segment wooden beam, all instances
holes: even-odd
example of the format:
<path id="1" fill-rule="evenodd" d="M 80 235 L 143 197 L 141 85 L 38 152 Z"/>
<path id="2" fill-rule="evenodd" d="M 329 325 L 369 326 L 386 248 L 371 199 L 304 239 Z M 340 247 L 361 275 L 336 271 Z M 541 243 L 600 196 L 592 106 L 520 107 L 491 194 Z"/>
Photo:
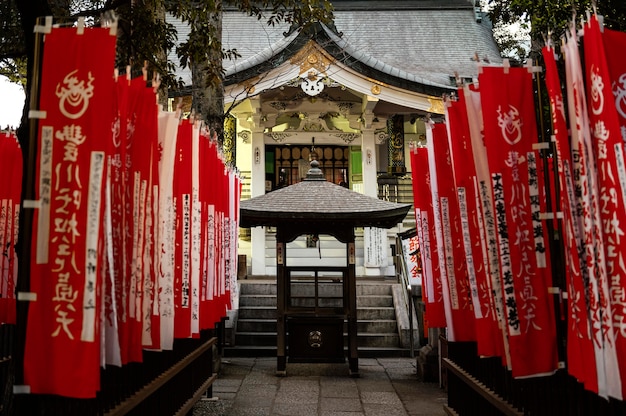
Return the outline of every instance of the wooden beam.
<path id="1" fill-rule="evenodd" d="M 217 343 L 217 338 L 213 337 L 182 359 L 142 388 L 119 404 L 119 405 L 103 414 L 106 416 L 120 416 L 125 415 L 144 401 L 167 383 L 176 375 L 181 371 L 190 365 L 204 353 Z"/>
<path id="2" fill-rule="evenodd" d="M 520 411 L 503 398 L 498 395 L 470 374 L 448 358 L 442 358 L 443 366 L 458 378 L 484 398 L 504 415 L 507 416 L 522 416 L 525 414 Z"/>

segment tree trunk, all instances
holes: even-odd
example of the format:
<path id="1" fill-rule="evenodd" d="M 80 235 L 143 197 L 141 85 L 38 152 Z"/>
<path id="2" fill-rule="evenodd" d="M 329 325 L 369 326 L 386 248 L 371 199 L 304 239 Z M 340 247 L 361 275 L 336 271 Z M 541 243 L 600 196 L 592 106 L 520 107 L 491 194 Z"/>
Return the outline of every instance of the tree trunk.
<path id="1" fill-rule="evenodd" d="M 196 116 L 202 120 L 211 132 L 216 132 L 220 146 L 223 142 L 224 99 L 222 79 L 217 80 L 209 78 L 208 66 L 222 68 L 222 59 L 221 50 L 212 52 L 212 48 L 207 47 L 207 53 L 202 61 L 196 62 L 192 62 L 190 66 L 192 75 L 192 108 Z M 221 40 L 222 30 L 222 21 L 221 4 L 216 4 L 216 12 L 209 20 L 215 35 L 216 39 Z"/>

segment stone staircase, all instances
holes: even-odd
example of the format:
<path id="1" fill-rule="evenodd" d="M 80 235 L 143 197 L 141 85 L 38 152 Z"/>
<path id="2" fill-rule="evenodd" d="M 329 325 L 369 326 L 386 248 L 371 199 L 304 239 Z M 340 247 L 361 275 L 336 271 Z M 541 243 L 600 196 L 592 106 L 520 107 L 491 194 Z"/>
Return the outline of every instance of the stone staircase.
<path id="1" fill-rule="evenodd" d="M 398 301 L 399 285 L 385 281 L 357 281 L 357 338 L 359 357 L 389 357 L 410 356 L 410 349 L 407 345 L 405 337 L 399 335 L 397 314 L 407 314 L 406 310 L 402 311 L 403 302 Z M 240 280 L 240 294 L 238 315 L 236 321 L 231 323 L 232 333 L 226 337 L 227 344 L 224 350 L 224 356 L 240 356 L 255 357 L 276 355 L 276 281 L 271 279 L 251 280 Z"/>

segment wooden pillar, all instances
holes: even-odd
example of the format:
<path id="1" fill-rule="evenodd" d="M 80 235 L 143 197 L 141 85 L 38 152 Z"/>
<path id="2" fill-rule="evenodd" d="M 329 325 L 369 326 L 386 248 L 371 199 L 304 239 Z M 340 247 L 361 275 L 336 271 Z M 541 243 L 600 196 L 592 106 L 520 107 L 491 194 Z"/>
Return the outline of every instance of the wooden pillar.
<path id="1" fill-rule="evenodd" d="M 256 197 L 265 194 L 265 149 L 263 139 L 263 129 L 256 124 L 252 128 L 251 151 L 251 158 L 252 162 L 251 167 L 251 197 Z M 263 276 L 267 274 L 265 253 L 266 247 L 266 227 L 253 227 L 251 230 L 251 274 L 254 276 Z"/>
<path id="2" fill-rule="evenodd" d="M 402 175 L 406 174 L 404 147 L 404 115 L 395 115 L 387 120 L 387 124 L 389 137 L 388 142 L 388 152 L 389 150 L 388 159 L 388 173 L 395 175 Z"/>
<path id="3" fill-rule="evenodd" d="M 347 277 L 348 285 L 348 341 L 348 355 L 350 376 L 355 377 L 359 377 L 358 364 L 357 326 L 357 309 L 356 286 L 356 262 L 355 239 L 353 229 L 347 245 L 348 267 L 348 273 Z"/>
<path id="4" fill-rule="evenodd" d="M 277 232 L 276 252 L 277 272 L 277 367 L 276 374 L 282 376 L 286 376 L 286 318 L 285 314 L 286 296 L 285 284 L 286 280 L 285 272 L 286 258 L 286 244 L 282 237 L 282 233 Z"/>

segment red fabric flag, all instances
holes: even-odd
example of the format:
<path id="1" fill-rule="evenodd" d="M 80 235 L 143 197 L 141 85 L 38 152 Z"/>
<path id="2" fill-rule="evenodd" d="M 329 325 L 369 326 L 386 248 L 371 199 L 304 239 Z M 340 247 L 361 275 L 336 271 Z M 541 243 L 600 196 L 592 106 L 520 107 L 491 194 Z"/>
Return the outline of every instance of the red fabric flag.
<path id="1" fill-rule="evenodd" d="M 431 328 L 441 328 L 446 327 L 446 320 L 443 301 L 443 291 L 439 269 L 437 246 L 435 238 L 431 191 L 430 186 L 430 173 L 428 163 L 428 152 L 426 148 L 416 148 L 411 153 L 412 182 L 413 186 L 414 205 L 416 213 L 416 225 L 419 241 L 423 281 L 423 295 L 425 299 L 425 318 Z"/>
<path id="2" fill-rule="evenodd" d="M 503 365 L 510 369 L 510 351 L 508 341 L 506 317 L 500 272 L 500 261 L 499 248 L 497 242 L 497 234 L 492 187 L 487 156 L 487 150 L 483 139 L 484 131 L 480 93 L 475 84 L 464 86 L 463 93 L 465 100 L 472 147 L 473 158 L 476 171 L 476 192 L 479 198 L 479 206 L 486 239 L 486 258 L 488 262 L 488 276 L 492 290 L 493 304 L 501 340 L 500 344 L 504 350 L 501 356 Z"/>
<path id="3" fill-rule="evenodd" d="M 545 77 L 551 109 L 553 140 L 555 144 L 558 167 L 558 179 L 560 192 L 559 211 L 563 212 L 564 253 L 567 266 L 565 270 L 568 297 L 567 308 L 568 323 L 567 330 L 567 368 L 569 373 L 583 383 L 586 389 L 597 393 L 598 389 L 594 350 L 591 338 L 590 323 L 587 314 L 586 292 L 585 283 L 590 278 L 586 275 L 587 270 L 581 262 L 580 253 L 583 245 L 582 234 L 582 219 L 575 205 L 576 197 L 574 192 L 573 167 L 569 140 L 563 102 L 563 97 L 553 49 L 545 46 L 542 51 L 546 68 Z"/>
<path id="4" fill-rule="evenodd" d="M 177 154 L 175 162 L 174 181 L 174 194 L 176 209 L 176 230 L 174 288 L 174 338 L 187 338 L 191 336 L 191 256 L 191 200 L 192 184 L 191 180 L 192 166 L 192 144 L 193 124 L 188 120 L 182 120 L 179 126 L 177 141 Z"/>
<path id="5" fill-rule="evenodd" d="M 145 255 L 149 206 L 151 199 L 151 166 L 153 139 L 157 126 L 156 113 L 156 100 L 154 91 L 146 86 L 146 81 L 142 76 L 132 80 L 129 87 L 126 118 L 126 144 L 127 158 L 124 166 L 126 175 L 125 192 L 126 197 L 125 228 L 126 232 L 124 242 L 126 256 L 127 292 L 127 300 L 129 332 L 127 342 L 129 362 L 141 362 L 143 358 L 143 344 L 149 342 L 149 333 L 144 342 L 143 327 L 149 324 L 144 317 L 144 281 L 150 266 Z M 145 301 L 150 305 L 150 298 Z"/>
<path id="6" fill-rule="evenodd" d="M 129 362 L 129 349 L 130 325 L 128 305 L 129 281 L 126 265 L 129 261 L 126 247 L 128 239 L 126 225 L 129 215 L 127 211 L 131 205 L 126 192 L 128 179 L 127 162 L 128 135 L 127 130 L 129 84 L 130 80 L 126 78 L 118 78 L 116 84 L 116 116 L 113 124 L 111 152 L 109 158 L 109 164 L 111 171 L 108 177 L 107 186 L 108 194 L 106 212 L 107 230 L 106 234 L 107 248 L 107 266 L 109 279 L 113 281 L 112 291 L 113 295 L 110 301 L 105 303 L 105 307 L 107 347 L 107 363 L 115 365 L 121 365 Z"/>
<path id="7" fill-rule="evenodd" d="M 198 121 L 193 125 L 192 136 L 191 169 L 191 230 L 190 256 L 191 266 L 190 276 L 191 296 L 191 315 L 190 323 L 192 336 L 198 337 L 200 330 L 200 283 L 201 261 L 201 235 L 202 227 L 201 220 L 200 183 L 201 179 L 200 174 L 200 127 Z"/>
<path id="8" fill-rule="evenodd" d="M 612 91 L 610 87 L 610 75 L 599 25 L 596 16 L 592 16 L 584 28 L 585 67 L 589 121 L 598 171 L 598 186 L 600 205 L 600 215 L 602 227 L 606 260 L 606 279 L 608 286 L 608 304 L 604 305 L 608 314 L 602 322 L 608 329 L 606 342 L 613 343 L 618 359 L 619 374 L 612 378 L 611 373 L 607 373 L 608 380 L 609 395 L 621 400 L 626 394 L 626 372 L 626 315 L 626 304 L 624 297 L 626 286 L 626 245 L 622 240 L 625 232 L 620 224 L 626 224 L 626 170 L 623 141 L 621 136 L 619 120 Z"/>
<path id="9" fill-rule="evenodd" d="M 211 179 L 206 181 L 208 189 L 207 202 L 206 246 L 205 251 L 207 269 L 206 278 L 207 292 L 205 298 L 205 309 L 207 313 L 205 324 L 207 328 L 213 328 L 214 324 L 220 320 L 220 303 L 218 287 L 218 273 L 217 262 L 218 256 L 217 249 L 218 245 L 217 238 L 217 221 L 216 206 L 219 190 L 217 174 L 219 161 L 217 154 L 217 148 L 215 144 L 208 135 L 205 135 L 205 142 L 208 146 L 207 157 L 208 160 L 206 177 Z"/>
<path id="10" fill-rule="evenodd" d="M 558 367 L 555 319 L 552 298 L 547 289 L 551 286 L 550 273 L 541 259 L 547 254 L 543 236 L 542 225 L 532 214 L 538 208 L 536 166 L 532 145 L 537 136 L 535 121 L 532 75 L 524 68 L 507 68 L 485 67 L 479 77 L 486 147 L 492 181 L 493 196 L 500 254 L 502 287 L 506 312 L 512 372 L 514 377 L 523 377 L 553 374 Z"/>
<path id="11" fill-rule="evenodd" d="M 620 122 L 622 139 L 626 142 L 626 59 L 624 59 L 623 53 L 626 49 L 626 33 L 605 28 L 602 35 L 603 45 L 604 43 L 606 61 L 608 66 L 611 84 L 611 88 L 614 96 L 615 106 Z"/>
<path id="12" fill-rule="evenodd" d="M 462 90 L 458 90 L 458 101 L 448 101 L 446 107 L 446 118 L 449 135 L 449 144 L 454 171 L 454 179 L 458 197 L 466 260 L 474 314 L 476 321 L 476 333 L 478 354 L 482 356 L 503 356 L 502 338 L 496 318 L 491 283 L 488 277 L 488 268 L 486 238 L 477 191 L 477 179 L 473 156 L 469 125 L 465 100 Z"/>
<path id="13" fill-rule="evenodd" d="M 170 351 L 173 347 L 174 331 L 174 277 L 175 233 L 176 216 L 174 194 L 174 182 L 173 184 L 177 144 L 177 136 L 179 125 L 178 119 L 181 114 L 177 113 L 162 112 L 159 116 L 159 148 L 161 152 L 158 169 L 160 190 L 159 194 L 158 241 L 159 265 L 158 288 L 158 331 L 160 348 Z M 153 335 L 157 335 L 154 327 Z"/>
<path id="14" fill-rule="evenodd" d="M 0 136 L 0 164 L 7 173 L 7 177 L 12 179 L 0 183 L 0 245 L 2 249 L 0 261 L 0 323 L 15 324 L 16 320 L 15 286 L 17 275 L 17 258 L 15 248 L 18 234 L 23 164 L 22 151 L 14 132 L 9 132 Z"/>
<path id="15" fill-rule="evenodd" d="M 208 136 L 205 130 L 201 130 L 199 140 L 200 148 L 199 161 L 200 177 L 205 179 L 200 182 L 200 200 L 202 209 L 201 216 L 201 261 L 200 304 L 200 320 L 199 324 L 201 330 L 213 328 L 214 323 L 212 315 L 213 301 L 213 297 L 212 284 L 209 279 L 213 275 L 212 270 L 212 253 L 210 252 L 209 235 L 209 227 L 213 226 L 209 216 L 209 206 L 212 193 L 212 187 L 213 181 L 211 177 L 212 151 Z"/>
<path id="16" fill-rule="evenodd" d="M 459 206 L 453 179 L 453 170 L 449 154 L 448 142 L 445 124 L 427 125 L 427 144 L 429 156 L 429 166 L 431 174 L 431 190 L 433 197 L 433 210 L 435 217 L 435 227 L 440 271 L 442 276 L 445 312 L 448 331 L 448 340 L 453 341 L 476 341 L 474 315 L 463 245 L 463 236 L 461 232 L 461 222 Z"/>
<path id="17" fill-rule="evenodd" d="M 618 369 L 616 351 L 612 342 L 605 342 L 608 333 L 601 329 L 605 326 L 602 321 L 603 317 L 608 315 L 603 308 L 608 302 L 608 291 L 604 244 L 601 227 L 597 180 L 598 176 L 590 130 L 584 86 L 585 82 L 579 55 L 576 28 L 572 24 L 564 46 L 567 95 L 570 126 L 574 184 L 576 192 L 576 202 L 581 212 L 584 250 L 581 254 L 588 278 L 586 292 L 588 299 L 588 315 L 591 321 L 592 336 L 596 365 L 599 395 L 606 398 L 609 394 L 609 386 L 616 383 L 609 383 L 607 379 L 616 379 L 619 373 Z"/>
<path id="18" fill-rule="evenodd" d="M 158 209 L 155 205 L 155 200 L 158 196 L 158 107 L 154 88 L 147 85 L 145 76 L 132 80 L 133 94 L 135 98 L 131 117 L 133 133 L 130 139 L 132 143 L 132 154 L 135 182 L 134 191 L 137 204 L 133 211 L 137 214 L 134 218 L 133 249 L 133 260 L 134 290 L 130 290 L 134 295 L 134 320 L 135 326 L 133 346 L 136 351 L 141 352 L 142 347 L 152 347 L 153 341 L 151 332 L 154 308 L 155 266 L 154 238 L 155 232 L 155 214 Z"/>
<path id="19" fill-rule="evenodd" d="M 39 203 L 33 224 L 31 272 L 31 291 L 36 299 L 30 303 L 27 321 L 24 366 L 24 378 L 32 393 L 56 395 L 79 398 L 93 398 L 99 389 L 100 339 L 99 316 L 101 283 L 99 279 L 100 261 L 98 257 L 103 200 L 102 192 L 106 163 L 105 157 L 113 115 L 113 71 L 116 36 L 107 28 L 52 28 L 45 38 L 39 108 L 47 115 L 39 121 L 38 161 L 36 167 L 36 198 Z"/>

